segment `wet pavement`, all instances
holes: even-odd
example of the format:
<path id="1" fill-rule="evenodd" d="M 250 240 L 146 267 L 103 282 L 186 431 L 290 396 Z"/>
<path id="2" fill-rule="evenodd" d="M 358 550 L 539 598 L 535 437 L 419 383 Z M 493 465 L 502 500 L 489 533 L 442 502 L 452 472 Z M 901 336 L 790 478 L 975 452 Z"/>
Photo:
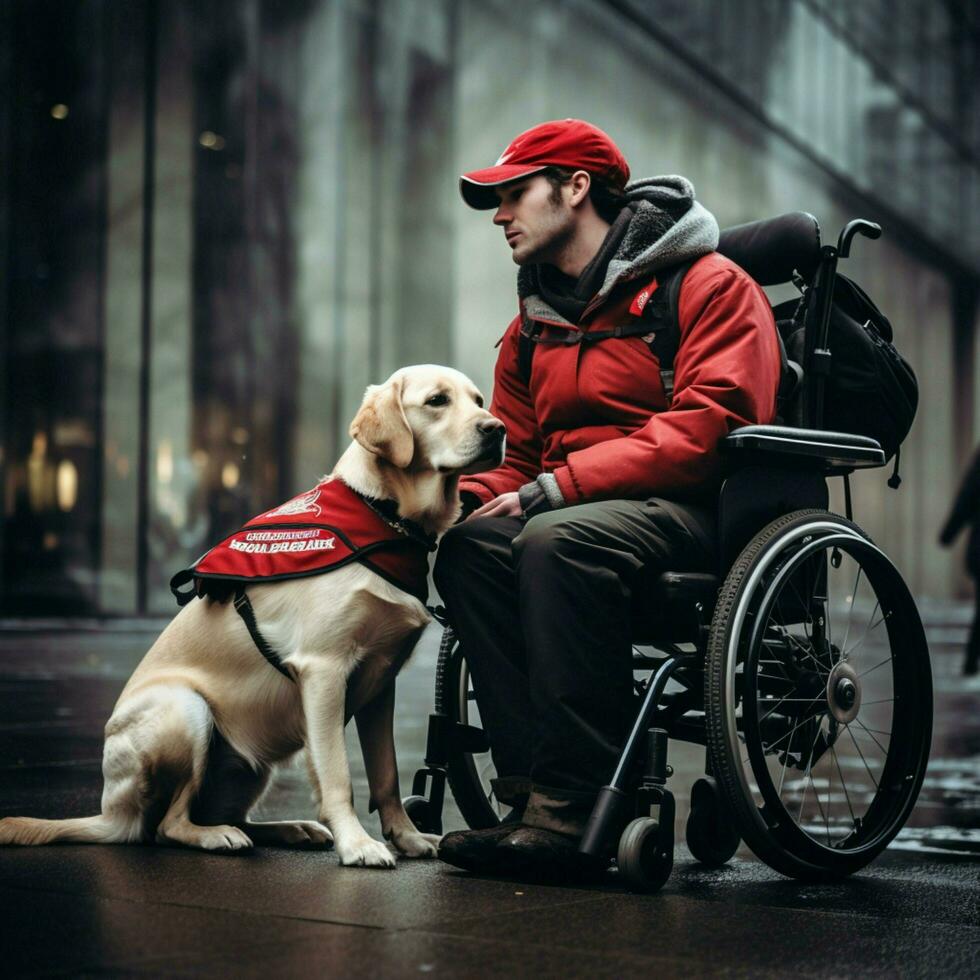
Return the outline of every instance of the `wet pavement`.
<path id="1" fill-rule="evenodd" d="M 0 851 L 0 958 L 4 975 L 337 975 L 368 976 L 529 974 L 622 977 L 659 971 L 668 976 L 776 975 L 975 976 L 980 930 L 980 679 L 959 676 L 970 609 L 964 604 L 928 604 L 922 609 L 932 652 L 936 710 L 931 762 L 919 801 L 906 830 L 872 866 L 845 882 L 818 885 L 787 881 L 742 848 L 724 871 L 705 871 L 678 843 L 673 876 L 657 896 L 629 896 L 612 876 L 595 887 L 545 887 L 472 877 L 435 862 L 400 861 L 395 872 L 339 868 L 334 854 L 264 849 L 233 858 L 171 848 L 69 845 Z M 164 622 L 77 623 L 72 630 L 8 621 L 0 635 L 0 815 L 85 816 L 100 809 L 102 731 L 118 692 Z M 396 737 L 404 793 L 422 759 L 439 635 L 429 630 L 399 680 Z M 261 819 L 314 817 L 304 766 L 282 770 L 255 815 Z M 682 837 L 690 783 L 703 769 L 703 748 L 671 742 L 679 842 Z M 367 786 L 352 725 L 348 737 L 356 807 L 369 833 L 380 834 L 377 817 L 367 813 Z M 465 826 L 450 798 L 445 813 L 446 830 Z"/>

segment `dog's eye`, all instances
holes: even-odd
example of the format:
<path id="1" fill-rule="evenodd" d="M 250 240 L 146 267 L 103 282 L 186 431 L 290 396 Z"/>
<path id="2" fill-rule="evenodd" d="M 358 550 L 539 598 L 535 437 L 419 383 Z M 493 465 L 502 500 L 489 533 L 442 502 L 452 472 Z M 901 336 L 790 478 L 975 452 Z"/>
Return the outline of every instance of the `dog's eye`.
<path id="1" fill-rule="evenodd" d="M 440 393 L 430 397 L 425 403 L 427 405 L 436 407 L 443 406 L 449 403 L 449 399 L 447 395 Z"/>

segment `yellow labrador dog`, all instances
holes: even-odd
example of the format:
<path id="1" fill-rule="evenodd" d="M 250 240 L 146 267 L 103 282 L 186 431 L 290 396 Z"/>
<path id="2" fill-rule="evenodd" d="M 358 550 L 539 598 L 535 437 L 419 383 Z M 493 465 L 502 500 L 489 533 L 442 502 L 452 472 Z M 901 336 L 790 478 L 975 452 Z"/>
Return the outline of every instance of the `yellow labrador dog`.
<path id="1" fill-rule="evenodd" d="M 102 811 L 98 816 L 61 820 L 10 817 L 0 821 L 0 844 L 44 844 L 54 842 L 168 842 L 217 851 L 233 851 L 259 844 L 304 845 L 334 843 L 342 865 L 393 867 L 393 851 L 367 834 L 354 812 L 344 733 L 346 720 L 356 717 L 372 798 L 379 811 L 383 834 L 403 856 L 434 857 L 439 837 L 418 832 L 401 804 L 393 734 L 394 678 L 430 618 L 423 604 L 360 563 L 352 562 L 330 573 L 248 587 L 260 630 L 296 682 L 269 667 L 231 604 L 199 599 L 186 605 L 160 635 L 125 687 L 105 728 Z M 499 466 L 504 452 L 504 425 L 485 411 L 481 394 L 466 376 L 448 367 L 421 365 L 399 369 L 381 386 L 370 386 L 349 430 L 353 440 L 331 474 L 365 496 L 397 501 L 398 516 L 418 523 L 428 534 L 442 534 L 459 516 L 458 476 Z M 272 768 L 304 747 L 321 821 L 248 822 L 248 814 L 268 784 Z"/>

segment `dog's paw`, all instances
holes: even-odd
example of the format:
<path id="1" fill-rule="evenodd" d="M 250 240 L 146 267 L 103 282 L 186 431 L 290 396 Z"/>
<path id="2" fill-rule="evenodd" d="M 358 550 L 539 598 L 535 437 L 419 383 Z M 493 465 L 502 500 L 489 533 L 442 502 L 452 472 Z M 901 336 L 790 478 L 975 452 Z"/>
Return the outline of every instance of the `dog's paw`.
<path id="1" fill-rule="evenodd" d="M 392 834 L 391 841 L 401 854 L 410 858 L 436 858 L 438 845 L 442 838 L 438 835 L 423 833 L 416 831 L 410 831 L 398 834 Z"/>
<path id="2" fill-rule="evenodd" d="M 253 847 L 253 842 L 241 829 L 231 826 L 217 826 L 204 829 L 197 840 L 188 843 L 209 851 L 228 852 L 249 849 Z"/>
<path id="3" fill-rule="evenodd" d="M 335 847 L 339 856 L 340 864 L 344 866 L 356 866 L 393 868 L 396 862 L 395 857 L 384 844 L 365 835 L 348 841 L 335 840 Z"/>
<path id="4" fill-rule="evenodd" d="M 327 827 L 315 821 L 297 821 L 293 824 L 304 834 L 305 842 L 312 845 L 330 847 L 333 843 L 333 836 Z"/>
<path id="5" fill-rule="evenodd" d="M 245 828 L 258 844 L 267 844 L 291 847 L 331 847 L 334 838 L 326 827 L 316 821 L 283 821 L 260 824 L 246 824 Z"/>

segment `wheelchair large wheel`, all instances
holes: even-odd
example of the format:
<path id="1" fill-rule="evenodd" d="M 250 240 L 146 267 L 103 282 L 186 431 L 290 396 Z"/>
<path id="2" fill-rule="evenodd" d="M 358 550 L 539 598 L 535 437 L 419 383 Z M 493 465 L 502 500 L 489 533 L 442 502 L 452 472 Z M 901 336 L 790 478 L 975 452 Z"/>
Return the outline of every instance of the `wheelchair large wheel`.
<path id="1" fill-rule="evenodd" d="M 490 781 L 497 775 L 489 751 L 471 752 L 461 740 L 450 738 L 446 750 L 448 780 L 459 810 L 469 826 L 474 829 L 488 828 L 496 825 L 510 808 L 496 800 Z M 444 630 L 437 664 L 435 694 L 435 711 L 449 717 L 451 723 L 459 723 L 478 729 L 482 727 L 469 673 L 464 654 L 454 630 L 449 626 Z"/>
<path id="2" fill-rule="evenodd" d="M 727 797 L 745 841 L 762 860 L 781 873 L 798 878 L 823 878 L 851 874 L 871 862 L 899 832 L 913 807 L 924 777 L 931 735 L 932 689 L 927 643 L 914 600 L 894 565 L 854 523 L 824 510 L 795 511 L 769 524 L 740 554 L 720 590 L 709 636 L 705 695 L 708 743 L 714 772 Z"/>

